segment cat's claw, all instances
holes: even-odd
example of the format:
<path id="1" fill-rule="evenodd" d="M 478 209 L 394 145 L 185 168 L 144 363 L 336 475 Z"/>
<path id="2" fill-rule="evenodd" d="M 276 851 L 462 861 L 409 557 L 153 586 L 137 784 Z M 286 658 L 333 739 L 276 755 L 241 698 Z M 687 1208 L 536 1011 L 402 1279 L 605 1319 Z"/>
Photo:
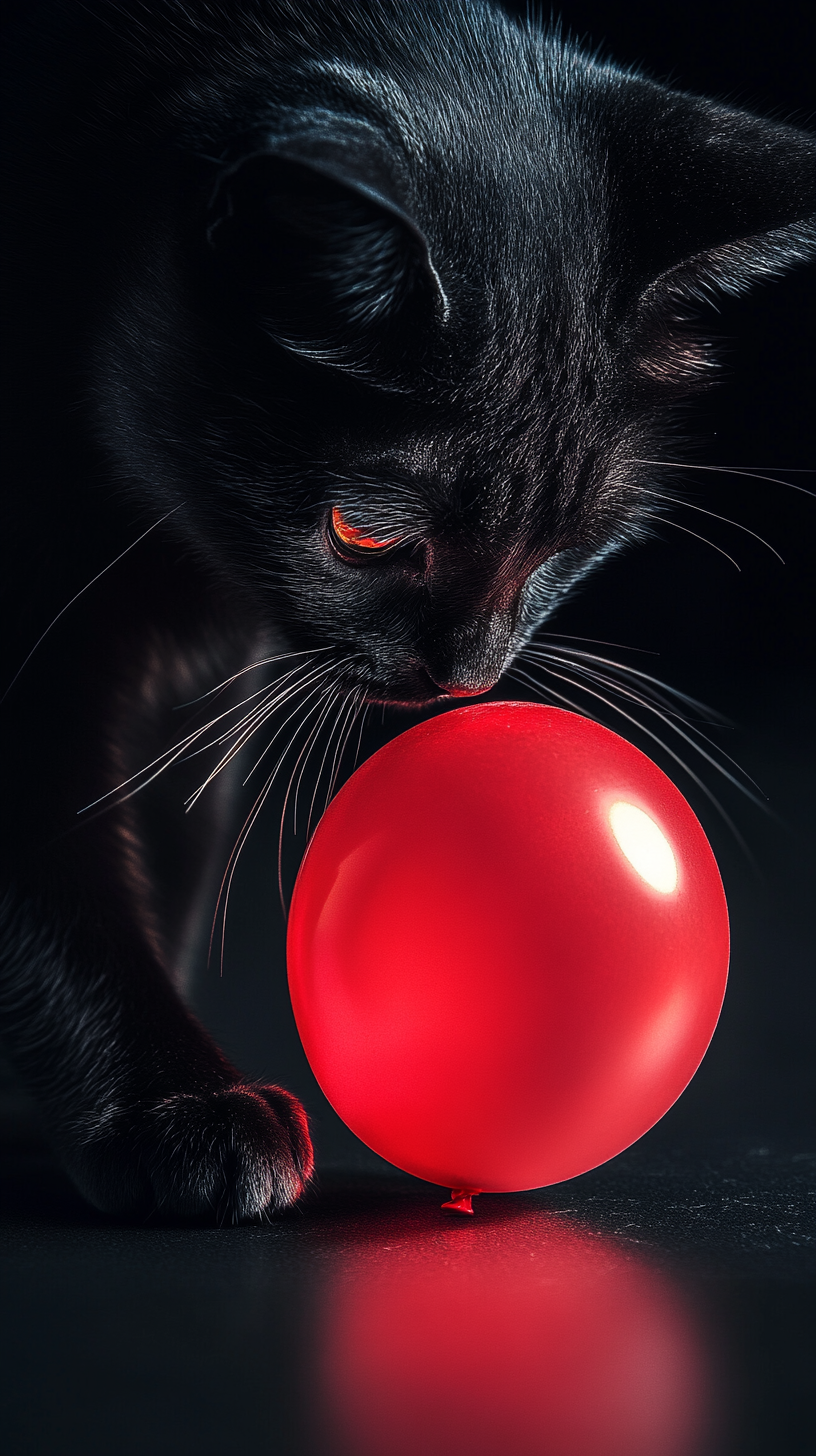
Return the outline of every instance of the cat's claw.
<path id="1" fill-rule="evenodd" d="M 103 1212 L 162 1218 L 186 1218 L 226 1224 L 260 1217 L 292 1205 L 303 1192 L 313 1171 L 313 1156 L 306 1115 L 298 1100 L 278 1086 L 238 1084 L 209 1092 L 184 1093 L 136 1106 L 113 1105 L 81 1121 L 63 1152 L 66 1168 L 85 1197 Z"/>

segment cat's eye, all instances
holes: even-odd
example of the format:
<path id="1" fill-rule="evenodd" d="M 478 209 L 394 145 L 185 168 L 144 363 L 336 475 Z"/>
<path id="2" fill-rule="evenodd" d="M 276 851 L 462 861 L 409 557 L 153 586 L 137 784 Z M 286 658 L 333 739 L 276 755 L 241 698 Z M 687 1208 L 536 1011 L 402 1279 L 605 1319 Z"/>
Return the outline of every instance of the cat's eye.
<path id="1" fill-rule="evenodd" d="M 385 554 L 394 550 L 405 538 L 398 536 L 382 537 L 364 529 L 353 526 L 347 521 L 338 507 L 333 507 L 330 519 L 330 532 L 332 543 L 341 555 L 362 558 Z"/>

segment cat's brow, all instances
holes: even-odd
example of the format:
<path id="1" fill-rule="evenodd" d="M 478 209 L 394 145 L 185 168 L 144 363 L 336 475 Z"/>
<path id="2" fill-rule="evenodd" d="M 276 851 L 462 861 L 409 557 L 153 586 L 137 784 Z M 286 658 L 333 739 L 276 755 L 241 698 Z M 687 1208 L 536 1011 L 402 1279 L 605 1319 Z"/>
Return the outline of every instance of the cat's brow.
<path id="1" fill-rule="evenodd" d="M 419 497 L 430 492 L 437 494 L 440 488 L 454 485 L 459 473 L 459 466 L 452 468 L 443 451 L 426 440 L 415 442 L 403 442 L 398 448 L 359 456 L 359 467 L 374 480 L 399 482 L 409 489 L 414 489 Z"/>
<path id="2" fill-rule="evenodd" d="M 306 70 L 311 78 L 317 77 L 335 83 L 345 99 L 362 104 L 366 110 L 373 109 L 387 133 L 393 133 L 395 120 L 402 140 L 414 151 L 421 152 L 424 144 L 415 124 L 416 108 L 393 76 L 373 72 L 363 67 L 336 61 L 316 62 Z"/>

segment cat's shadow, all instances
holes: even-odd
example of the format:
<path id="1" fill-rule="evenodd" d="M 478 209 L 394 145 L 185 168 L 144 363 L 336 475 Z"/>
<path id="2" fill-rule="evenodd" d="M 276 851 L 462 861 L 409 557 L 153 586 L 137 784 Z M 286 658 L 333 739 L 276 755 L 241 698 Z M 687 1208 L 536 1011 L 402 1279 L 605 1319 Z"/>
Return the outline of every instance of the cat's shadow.
<path id="1" fill-rule="evenodd" d="M 398 1234 L 402 1238 L 447 1233 L 466 1238 L 476 1230 L 513 1224 L 541 1210 L 542 1194 L 483 1196 L 477 1201 L 474 1219 L 444 1214 L 441 1207 L 449 1192 L 395 1170 L 356 1170 L 333 1166 L 320 1170 L 299 1204 L 268 1221 L 240 1225 L 244 1229 L 296 1226 L 299 1235 L 310 1234 L 318 1240 L 340 1238 L 344 1244 L 369 1243 Z M 142 1219 L 112 1217 L 95 1210 L 76 1190 L 45 1145 L 0 1149 L 0 1220 L 7 1228 L 33 1224 L 43 1228 L 200 1228 L 208 1225 L 202 1220 L 175 1220 L 154 1214 Z M 222 1229 L 229 1236 L 233 1226 Z"/>
<path id="2" fill-rule="evenodd" d="M 0 1220 L 6 1227 L 33 1224 L 55 1227 L 104 1227 L 111 1221 L 89 1205 L 80 1195 L 44 1145 L 0 1150 Z"/>

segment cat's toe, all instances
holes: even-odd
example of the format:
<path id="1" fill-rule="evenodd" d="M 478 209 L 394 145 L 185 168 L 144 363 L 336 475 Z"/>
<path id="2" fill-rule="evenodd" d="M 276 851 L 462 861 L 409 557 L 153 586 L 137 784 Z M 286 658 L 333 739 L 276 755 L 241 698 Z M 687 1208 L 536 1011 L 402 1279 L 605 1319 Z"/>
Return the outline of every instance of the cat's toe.
<path id="1" fill-rule="evenodd" d="M 312 1154 L 305 1114 L 297 1100 L 278 1088 L 240 1085 L 209 1094 L 180 1094 L 152 1108 L 150 1116 L 154 1131 L 148 1163 L 152 1190 L 158 1210 L 193 1216 L 212 1214 L 218 1222 L 231 1222 L 282 1209 L 299 1198 L 312 1171 Z"/>
<path id="2" fill-rule="evenodd" d="M 255 1218 L 290 1206 L 302 1193 L 314 1168 L 306 1114 L 297 1100 L 282 1089 L 273 1086 L 235 1085 L 207 1093 L 181 1093 L 137 1110 L 118 1107 L 94 1120 L 76 1145 L 68 1166 L 83 1194 L 105 1212 L 153 1213 L 159 1216 L 204 1219 L 222 1224 Z"/>

